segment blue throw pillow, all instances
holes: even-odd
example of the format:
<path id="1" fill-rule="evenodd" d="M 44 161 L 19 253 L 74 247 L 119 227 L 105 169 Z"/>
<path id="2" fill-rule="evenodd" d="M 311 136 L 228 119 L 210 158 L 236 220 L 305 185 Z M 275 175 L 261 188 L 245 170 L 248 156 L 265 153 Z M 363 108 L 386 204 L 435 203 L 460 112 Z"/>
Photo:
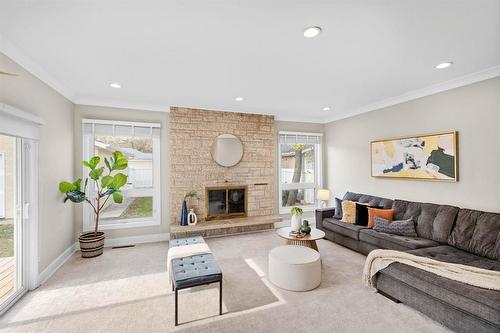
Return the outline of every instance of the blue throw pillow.
<path id="1" fill-rule="evenodd" d="M 378 232 L 382 232 L 404 236 L 411 237 L 418 237 L 415 229 L 415 225 L 413 221 L 413 217 L 406 220 L 393 221 L 391 222 L 385 219 L 375 216 L 374 221 L 374 226 L 373 230 Z"/>
<path id="2" fill-rule="evenodd" d="M 334 218 L 341 219 L 342 219 L 343 214 L 342 205 L 342 200 L 336 197 L 335 200 L 335 207 Z"/>

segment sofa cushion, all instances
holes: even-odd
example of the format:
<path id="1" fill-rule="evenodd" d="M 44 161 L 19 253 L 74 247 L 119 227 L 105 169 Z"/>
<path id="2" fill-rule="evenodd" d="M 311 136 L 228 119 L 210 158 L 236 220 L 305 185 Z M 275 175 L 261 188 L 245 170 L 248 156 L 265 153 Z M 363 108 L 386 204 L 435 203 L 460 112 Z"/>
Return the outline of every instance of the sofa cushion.
<path id="1" fill-rule="evenodd" d="M 487 320 L 497 325 L 500 325 L 500 291 L 496 291 L 472 286 L 436 275 L 410 266 L 399 263 L 395 263 L 380 271 L 380 274 L 385 274 L 442 301 L 452 306 Z M 438 260 L 468 265 L 500 271 L 500 264 L 496 261 L 485 258 L 454 248 L 450 246 L 443 245 L 436 247 L 407 251 L 409 253 L 420 255 Z"/>
<path id="2" fill-rule="evenodd" d="M 334 217 L 338 219 L 341 219 L 343 215 L 342 206 L 342 199 L 340 199 L 336 197 L 335 200 L 335 212 Z"/>
<path id="3" fill-rule="evenodd" d="M 346 193 L 343 198 L 343 200 L 355 201 L 356 202 L 365 203 L 372 207 L 382 207 L 388 209 L 392 208 L 393 202 L 393 200 L 385 198 L 362 194 L 351 192 L 346 192 Z"/>
<path id="4" fill-rule="evenodd" d="M 404 236 L 411 237 L 418 237 L 418 235 L 416 234 L 414 222 L 412 218 L 405 220 L 395 221 L 391 221 L 384 219 L 380 217 L 374 217 L 374 226 L 373 230 L 378 232 L 382 232 Z"/>
<path id="5" fill-rule="evenodd" d="M 446 245 L 438 245 L 440 246 L 405 251 L 408 253 L 420 256 L 426 257 L 440 261 L 461 264 L 467 264 L 470 262 L 477 260 L 481 258 L 471 253 Z"/>
<path id="6" fill-rule="evenodd" d="M 366 226 L 361 226 L 353 224 L 342 222 L 341 220 L 333 218 L 328 218 L 323 220 L 323 226 L 324 228 L 342 235 L 351 238 L 355 240 L 359 240 L 359 230 L 366 228 Z"/>
<path id="7" fill-rule="evenodd" d="M 409 237 L 385 233 L 376 231 L 372 229 L 362 229 L 359 233 L 359 240 L 373 245 L 383 249 L 387 249 L 404 251 L 406 250 L 437 246 L 440 244 L 436 242 L 428 239 L 423 238 L 419 238 Z"/>
<path id="8" fill-rule="evenodd" d="M 466 209 L 461 209 L 458 214 L 457 220 L 452 232 L 448 239 L 448 244 L 463 250 L 492 259 L 500 260 L 500 214 L 484 212 Z"/>
<path id="9" fill-rule="evenodd" d="M 349 223 L 354 224 L 356 219 L 356 203 L 352 201 L 347 200 L 343 200 L 342 203 L 342 208 L 343 214 L 341 220 L 347 223 Z"/>
<path id="10" fill-rule="evenodd" d="M 395 210 L 393 220 L 401 220 L 408 219 L 412 217 L 416 223 L 416 230 L 419 237 L 433 240 L 442 243 L 446 243 L 453 227 L 454 222 L 459 209 L 458 207 L 443 205 L 439 205 L 427 203 L 412 202 L 401 200 L 395 200 L 393 208 Z"/>
<path id="11" fill-rule="evenodd" d="M 363 226 L 367 226 L 368 224 L 368 204 L 356 203 L 356 211 L 355 224 L 358 225 Z"/>
<path id="12" fill-rule="evenodd" d="M 374 219 L 376 216 L 392 222 L 393 218 L 394 210 L 392 209 L 378 209 L 369 207 L 368 210 L 368 216 L 369 214 L 368 223 L 368 228 L 373 228 L 374 226 Z"/>

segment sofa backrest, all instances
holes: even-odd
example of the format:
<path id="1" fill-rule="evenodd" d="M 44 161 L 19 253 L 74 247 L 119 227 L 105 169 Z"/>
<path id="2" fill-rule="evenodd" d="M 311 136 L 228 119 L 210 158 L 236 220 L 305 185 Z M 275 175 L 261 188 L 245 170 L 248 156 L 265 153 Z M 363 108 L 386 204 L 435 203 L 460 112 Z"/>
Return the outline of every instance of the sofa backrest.
<path id="1" fill-rule="evenodd" d="M 452 206 L 427 203 L 413 202 L 395 199 L 393 207 L 394 211 L 394 220 L 401 220 L 413 218 L 416 224 L 416 230 L 419 237 L 433 240 L 442 243 L 447 243 L 448 239 L 453 227 L 459 208 Z"/>
<path id="2" fill-rule="evenodd" d="M 448 244 L 474 254 L 496 260 L 500 260 L 500 214 L 479 211 L 467 209 L 460 209 L 456 222 L 451 234 L 448 239 Z"/>
<path id="3" fill-rule="evenodd" d="M 346 193 L 343 198 L 343 200 L 355 201 L 361 203 L 365 203 L 369 205 L 370 206 L 375 206 L 382 207 L 388 209 L 392 208 L 393 202 L 393 200 L 385 198 L 362 194 L 351 192 L 346 192 Z"/>

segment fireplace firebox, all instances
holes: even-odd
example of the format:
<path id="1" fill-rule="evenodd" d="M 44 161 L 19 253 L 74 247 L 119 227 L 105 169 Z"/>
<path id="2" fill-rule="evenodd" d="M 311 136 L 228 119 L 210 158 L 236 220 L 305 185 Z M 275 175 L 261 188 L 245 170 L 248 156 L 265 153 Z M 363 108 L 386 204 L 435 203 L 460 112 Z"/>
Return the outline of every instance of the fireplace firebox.
<path id="1" fill-rule="evenodd" d="M 239 185 L 229 185 L 227 186 L 216 186 L 206 187 L 205 192 L 205 200 L 206 220 L 213 220 L 247 216 L 247 195 L 248 187 Z"/>

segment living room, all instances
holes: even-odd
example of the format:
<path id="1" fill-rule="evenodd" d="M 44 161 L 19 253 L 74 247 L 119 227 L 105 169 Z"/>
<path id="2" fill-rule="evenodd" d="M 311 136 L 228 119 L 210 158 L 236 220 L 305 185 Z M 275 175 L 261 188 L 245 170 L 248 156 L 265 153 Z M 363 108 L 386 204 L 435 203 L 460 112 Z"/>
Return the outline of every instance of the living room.
<path id="1" fill-rule="evenodd" d="M 425 1 L 215 1 L 131 1 L 48 1 L 26 2 L 0 0 L 0 330 L 7 332 L 250 332 L 500 332 L 500 181 L 494 172 L 500 164 L 498 125 L 500 121 L 500 2 L 495 0 Z"/>

